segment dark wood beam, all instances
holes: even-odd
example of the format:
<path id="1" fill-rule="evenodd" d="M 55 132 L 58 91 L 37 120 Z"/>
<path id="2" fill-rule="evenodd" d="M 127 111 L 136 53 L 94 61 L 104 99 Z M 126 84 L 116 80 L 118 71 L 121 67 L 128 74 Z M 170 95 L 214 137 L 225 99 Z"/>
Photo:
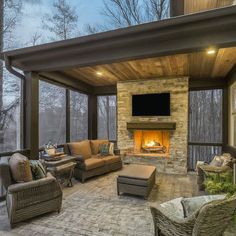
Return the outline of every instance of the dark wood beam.
<path id="1" fill-rule="evenodd" d="M 227 124 L 224 124 L 223 129 L 223 130 L 226 129 L 226 125 L 227 127 L 227 135 L 230 130 L 229 124 L 228 119 L 229 121 L 229 105 L 228 107 L 229 99 L 231 99 L 228 94 L 229 92 L 229 87 L 236 82 L 236 65 L 234 65 L 234 66 L 230 71 L 226 77 L 227 83 L 227 91 L 225 95 L 225 100 L 227 100 L 227 106 L 223 112 L 226 114 L 225 121 L 223 121 Z M 228 134 L 226 138 L 226 143 L 224 143 L 223 150 L 224 152 L 228 152 L 229 153 L 236 158 L 236 148 L 234 147 L 229 145 Z M 226 106 L 226 104 L 224 105 Z"/>
<path id="2" fill-rule="evenodd" d="M 223 145 L 223 149 L 228 145 L 228 141 L 229 127 L 229 121 L 228 123 L 229 115 L 229 109 L 228 104 L 229 100 L 228 96 L 228 88 L 226 85 L 223 89 L 223 93 L 222 110 L 222 137 Z"/>
<path id="3" fill-rule="evenodd" d="M 27 71 L 57 71 L 71 68 L 89 66 L 138 59 L 155 57 L 183 53 L 187 53 L 204 50 L 210 46 L 220 47 L 228 47 L 236 45 L 236 5 L 230 7 L 222 8 L 168 19 L 107 32 L 100 33 L 69 40 L 7 52 L 4 54 L 10 58 L 14 67 Z"/>
<path id="4" fill-rule="evenodd" d="M 39 74 L 42 79 L 47 81 L 50 82 L 58 83 L 61 87 L 63 85 L 67 88 L 69 88 L 77 90 L 88 94 L 93 93 L 93 86 L 90 85 L 81 81 L 63 74 L 64 73 L 58 72 L 41 72 Z"/>
<path id="5" fill-rule="evenodd" d="M 117 86 L 115 85 L 113 86 L 102 86 L 94 87 L 94 94 L 99 96 L 100 95 L 112 95 L 117 94 Z"/>
<path id="6" fill-rule="evenodd" d="M 27 72 L 29 73 L 25 73 L 25 125 L 25 133 L 24 131 L 25 138 L 25 147 L 23 148 L 31 150 L 30 151 L 30 159 L 38 159 L 39 157 L 39 76 L 35 73 L 31 73 Z"/>
<path id="7" fill-rule="evenodd" d="M 91 139 L 97 139 L 97 96 L 95 95 L 90 94 L 88 98 L 88 138 Z"/>
<path id="8" fill-rule="evenodd" d="M 226 77 L 228 84 L 228 86 L 231 86 L 235 81 L 236 83 L 236 64 L 235 64 L 232 69 L 231 69 Z"/>
<path id="9" fill-rule="evenodd" d="M 170 0 L 170 17 L 174 17 L 184 15 L 184 4 L 185 0 Z"/>
<path id="10" fill-rule="evenodd" d="M 190 78 L 189 81 L 189 89 L 192 90 L 210 89 L 223 88 L 227 85 L 227 79 L 225 78 L 220 78 L 204 79 Z"/>

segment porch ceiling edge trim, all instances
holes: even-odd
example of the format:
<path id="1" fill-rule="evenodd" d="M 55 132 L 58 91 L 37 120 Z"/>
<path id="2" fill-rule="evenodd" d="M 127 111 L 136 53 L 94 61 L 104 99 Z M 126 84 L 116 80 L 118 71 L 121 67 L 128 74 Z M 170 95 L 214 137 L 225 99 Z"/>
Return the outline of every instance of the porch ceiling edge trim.
<path id="1" fill-rule="evenodd" d="M 236 5 L 224 8 L 193 14 L 177 17 L 155 22 L 134 26 L 127 28 L 110 31 L 63 41 L 46 44 L 12 51 L 3 53 L 10 58 L 13 66 L 24 71 L 47 71 L 64 70 L 69 68 L 89 66 L 128 60 L 161 56 L 202 50 L 210 46 L 223 47 L 236 46 Z"/>
<path id="2" fill-rule="evenodd" d="M 176 123 L 174 122 L 127 122 L 127 129 L 130 130 L 175 130 L 176 128 Z"/>

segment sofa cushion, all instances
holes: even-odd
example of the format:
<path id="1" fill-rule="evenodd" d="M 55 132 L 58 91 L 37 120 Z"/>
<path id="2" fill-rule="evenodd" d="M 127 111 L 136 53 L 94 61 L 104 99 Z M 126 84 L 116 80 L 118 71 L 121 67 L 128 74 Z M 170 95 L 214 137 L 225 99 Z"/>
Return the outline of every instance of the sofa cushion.
<path id="1" fill-rule="evenodd" d="M 111 164 L 116 163 L 120 161 L 121 161 L 121 160 L 120 156 L 104 156 L 106 157 L 102 157 L 102 161 L 103 159 L 105 162 L 105 164 Z"/>
<path id="2" fill-rule="evenodd" d="M 30 164 L 32 175 L 33 175 L 33 179 L 36 180 L 41 179 L 46 177 L 47 175 L 46 171 L 43 165 L 40 161 L 36 160 L 30 160 Z"/>
<path id="3" fill-rule="evenodd" d="M 87 170 L 91 170 L 96 168 L 101 167 L 105 165 L 105 161 L 103 159 L 95 158 L 89 158 L 85 160 L 83 164 L 81 164 L 82 169 Z"/>
<path id="4" fill-rule="evenodd" d="M 31 172 L 30 163 L 27 157 L 24 156 L 19 153 L 14 153 L 16 154 L 13 154 L 9 161 L 9 164 L 12 176 L 15 182 L 19 183 L 22 182 L 28 182 L 33 180 L 32 174 Z"/>
<path id="5" fill-rule="evenodd" d="M 99 152 L 99 145 L 103 143 L 109 143 L 109 141 L 107 140 L 92 140 L 90 141 L 91 147 L 92 156 L 93 155 L 97 155 Z"/>
<path id="6" fill-rule="evenodd" d="M 68 145 L 69 149 L 72 156 L 80 155 L 85 159 L 86 159 L 90 158 L 92 153 L 91 152 L 90 144 L 89 140 L 85 140 L 80 142 L 76 142 L 68 143 Z"/>

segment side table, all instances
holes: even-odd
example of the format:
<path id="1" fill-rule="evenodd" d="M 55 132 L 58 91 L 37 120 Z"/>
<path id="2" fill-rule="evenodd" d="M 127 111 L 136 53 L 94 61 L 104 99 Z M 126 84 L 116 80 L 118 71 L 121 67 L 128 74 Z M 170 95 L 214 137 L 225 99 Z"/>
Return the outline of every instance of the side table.
<path id="1" fill-rule="evenodd" d="M 74 169 L 77 163 L 76 162 L 78 158 L 78 157 L 69 156 L 65 156 L 61 159 L 56 161 L 50 161 L 44 160 L 44 163 L 46 167 L 47 171 L 48 171 L 56 178 L 62 183 L 63 183 L 63 180 L 66 180 L 68 188 L 73 186 L 72 179 L 74 173 Z"/>

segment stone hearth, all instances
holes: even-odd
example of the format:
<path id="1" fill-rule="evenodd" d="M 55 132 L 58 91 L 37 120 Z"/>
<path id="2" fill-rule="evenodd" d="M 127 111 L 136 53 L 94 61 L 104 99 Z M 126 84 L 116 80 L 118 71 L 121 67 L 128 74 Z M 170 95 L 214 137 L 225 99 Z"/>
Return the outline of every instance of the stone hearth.
<path id="1" fill-rule="evenodd" d="M 184 77 L 180 78 L 164 78 L 139 81 L 119 82 L 117 86 L 118 135 L 118 147 L 121 151 L 124 161 L 132 163 L 141 163 L 153 165 L 157 166 L 157 171 L 161 172 L 182 174 L 187 172 L 187 147 L 188 125 L 188 78 Z M 148 94 L 150 93 L 170 93 L 170 99 L 171 115 L 164 117 L 136 117 L 132 116 L 132 95 L 139 94 Z M 159 144 L 160 142 L 160 146 L 166 146 L 167 151 L 166 153 L 148 152 L 143 151 L 142 144 L 135 142 L 141 131 L 147 131 L 145 130 L 156 131 L 156 136 L 154 135 L 149 142 Z M 166 135 L 168 136 L 168 142 L 159 139 L 158 136 L 162 130 L 162 137 Z M 138 127 L 141 122 L 147 128 L 143 129 Z M 167 127 L 163 126 L 164 123 Z M 156 127 L 154 130 L 151 128 Z"/>

